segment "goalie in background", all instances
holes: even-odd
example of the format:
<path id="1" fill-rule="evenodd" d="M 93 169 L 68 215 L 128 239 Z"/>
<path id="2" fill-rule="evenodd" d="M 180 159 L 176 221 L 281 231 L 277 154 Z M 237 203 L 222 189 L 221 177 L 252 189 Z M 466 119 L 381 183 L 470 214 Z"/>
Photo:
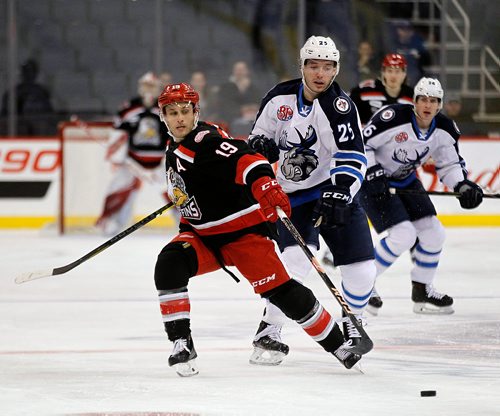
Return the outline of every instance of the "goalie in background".
<path id="1" fill-rule="evenodd" d="M 106 235 L 114 235 L 127 227 L 132 217 L 134 201 L 143 181 L 158 188 L 158 192 L 166 197 L 166 186 L 162 167 L 168 133 L 160 118 L 156 101 L 161 89 L 160 80 L 151 72 L 147 72 L 138 81 L 138 96 L 127 102 L 119 112 L 114 124 L 115 129 L 110 136 L 106 158 L 114 166 L 114 175 L 108 187 L 102 213 L 96 224 Z"/>

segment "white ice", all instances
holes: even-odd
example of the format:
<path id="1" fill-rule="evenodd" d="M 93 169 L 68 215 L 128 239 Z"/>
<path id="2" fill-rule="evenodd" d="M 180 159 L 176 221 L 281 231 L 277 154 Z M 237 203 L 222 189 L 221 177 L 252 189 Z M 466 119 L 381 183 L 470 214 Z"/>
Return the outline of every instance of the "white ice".
<path id="1" fill-rule="evenodd" d="M 16 285 L 13 278 L 19 273 L 62 266 L 79 258 L 106 240 L 99 236 L 44 236 L 34 232 L 0 232 L 0 415 L 203 415 L 347 415 L 351 416 L 400 415 L 436 416 L 449 415 L 500 415 L 500 230 L 496 228 L 449 228 L 436 283 L 437 290 L 453 295 L 456 313 L 448 316 L 425 316 L 413 314 L 410 297 L 409 256 L 405 254 L 379 281 L 377 287 L 385 303 L 378 317 L 368 317 L 367 330 L 376 347 L 362 359 L 364 374 L 344 369 L 335 358 L 325 352 L 293 322 L 284 329 L 284 339 L 292 350 L 281 366 L 273 367 L 252 366 L 248 363 L 253 335 L 259 323 L 263 304 L 245 280 L 237 284 L 223 271 L 192 279 L 190 286 L 192 329 L 198 356 L 199 376 L 179 378 L 166 362 L 172 348 L 163 330 L 153 278 L 155 258 L 170 236 L 136 232 L 67 274 Z M 319 277 L 312 272 L 307 282 L 325 306 L 338 317 L 340 309 Z M 437 390 L 436 397 L 420 397 L 420 390 Z M 338 270 L 327 269 L 334 283 L 339 286 Z"/>

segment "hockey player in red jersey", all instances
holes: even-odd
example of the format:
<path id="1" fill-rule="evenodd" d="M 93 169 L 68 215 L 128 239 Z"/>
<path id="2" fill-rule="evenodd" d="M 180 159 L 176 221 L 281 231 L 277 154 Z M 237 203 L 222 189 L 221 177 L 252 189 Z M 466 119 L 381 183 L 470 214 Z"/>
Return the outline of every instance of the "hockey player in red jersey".
<path id="1" fill-rule="evenodd" d="M 318 301 L 311 291 L 289 276 L 276 252 L 273 240 L 273 222 L 277 221 L 277 206 L 290 215 L 290 201 L 277 182 L 271 166 L 265 158 L 251 150 L 244 141 L 235 140 L 217 126 L 199 120 L 199 95 L 188 83 L 166 85 L 158 100 L 161 116 L 171 137 L 167 145 L 166 160 L 168 194 L 181 214 L 179 233 L 160 251 L 155 268 L 155 283 L 158 291 L 162 317 L 168 337 L 175 345 L 168 361 L 180 376 L 190 376 L 199 373 L 194 360 L 197 356 L 190 331 L 190 302 L 188 288 L 189 279 L 228 266 L 235 266 L 253 287 L 254 291 L 278 307 L 290 318 L 298 322 L 306 332 L 328 352 L 332 353 L 346 368 L 350 368 L 361 358 L 344 338 L 338 325 Z"/>
<path id="2" fill-rule="evenodd" d="M 406 84 L 407 74 L 407 61 L 402 55 L 394 53 L 388 53 L 382 61 L 380 79 L 372 79 L 363 81 L 356 87 L 351 90 L 350 95 L 358 110 L 361 121 L 363 125 L 367 123 L 372 115 L 384 106 L 395 103 L 412 104 L 413 88 Z"/>
<path id="3" fill-rule="evenodd" d="M 160 119 L 156 101 L 160 91 L 159 79 L 151 71 L 141 77 L 138 82 L 138 97 L 131 100 L 120 110 L 115 122 L 115 128 L 109 138 L 107 158 L 114 166 L 114 175 L 108 188 L 102 213 L 96 224 L 107 235 L 113 235 L 126 228 L 132 216 L 133 204 L 142 182 L 146 181 L 157 189 L 160 194 L 166 194 L 162 165 L 168 133 Z"/>

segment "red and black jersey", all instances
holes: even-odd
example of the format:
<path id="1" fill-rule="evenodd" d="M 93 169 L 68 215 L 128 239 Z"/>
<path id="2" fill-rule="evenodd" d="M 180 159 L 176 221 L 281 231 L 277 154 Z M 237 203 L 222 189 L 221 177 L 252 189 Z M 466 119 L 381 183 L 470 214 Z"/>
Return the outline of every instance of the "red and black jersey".
<path id="1" fill-rule="evenodd" d="M 351 90 L 350 97 L 355 104 L 358 110 L 361 122 L 363 125 L 367 124 L 372 115 L 386 105 L 399 103 L 400 104 L 413 104 L 413 88 L 405 84 L 402 85 L 400 93 L 397 97 L 392 97 L 388 95 L 382 82 L 379 78 L 375 80 L 371 79 L 362 82 L 356 87 Z"/>
<path id="2" fill-rule="evenodd" d="M 118 112 L 118 116 L 115 122 L 115 128 L 126 131 L 128 136 L 128 156 L 136 161 L 145 168 L 155 168 L 162 162 L 168 138 L 168 132 L 164 124 L 160 120 L 158 107 L 146 108 L 139 97 L 132 100 Z"/>
<path id="3" fill-rule="evenodd" d="M 268 226 L 259 204 L 252 196 L 251 185 L 257 179 L 264 176 L 274 177 L 273 170 L 267 159 L 253 151 L 245 141 L 232 139 L 221 127 L 203 122 L 199 122 L 197 127 L 179 143 L 170 140 L 167 145 L 166 158 L 168 195 L 181 213 L 181 230 L 192 229 L 201 237 L 211 238 L 221 244 L 231 241 L 246 233 L 253 232 L 269 235 Z"/>

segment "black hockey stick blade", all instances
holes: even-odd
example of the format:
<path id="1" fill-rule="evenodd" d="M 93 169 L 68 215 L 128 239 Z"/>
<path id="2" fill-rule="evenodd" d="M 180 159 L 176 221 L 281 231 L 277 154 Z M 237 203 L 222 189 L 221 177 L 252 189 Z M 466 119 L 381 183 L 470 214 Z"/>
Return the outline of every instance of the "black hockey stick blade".
<path id="1" fill-rule="evenodd" d="M 368 335 L 362 326 L 358 321 L 349 306 L 331 280 L 319 262 L 312 253 L 300 234 L 291 221 L 286 215 L 281 208 L 277 207 L 277 211 L 279 216 L 284 225 L 290 232 L 307 257 L 339 304 L 345 314 L 356 328 L 361 336 L 361 341 L 355 346 L 350 349 L 351 352 L 363 355 L 369 352 L 373 347 L 373 342 Z"/>
<path id="2" fill-rule="evenodd" d="M 415 190 L 411 189 L 404 189 L 391 187 L 388 191 L 392 194 L 423 194 L 439 196 L 448 196 L 459 197 L 461 194 L 457 192 L 432 191 L 424 191 L 416 189 Z M 500 194 L 499 193 L 495 194 L 483 194 L 483 198 L 496 199 L 500 198 Z"/>
<path id="3" fill-rule="evenodd" d="M 15 283 L 19 284 L 38 279 L 63 274 L 75 268 L 100 253 L 143 226 L 150 222 L 174 205 L 170 202 L 152 213 L 118 234 L 77 260 L 64 266 L 58 267 L 53 269 L 49 269 L 22 273 L 15 278 Z"/>

